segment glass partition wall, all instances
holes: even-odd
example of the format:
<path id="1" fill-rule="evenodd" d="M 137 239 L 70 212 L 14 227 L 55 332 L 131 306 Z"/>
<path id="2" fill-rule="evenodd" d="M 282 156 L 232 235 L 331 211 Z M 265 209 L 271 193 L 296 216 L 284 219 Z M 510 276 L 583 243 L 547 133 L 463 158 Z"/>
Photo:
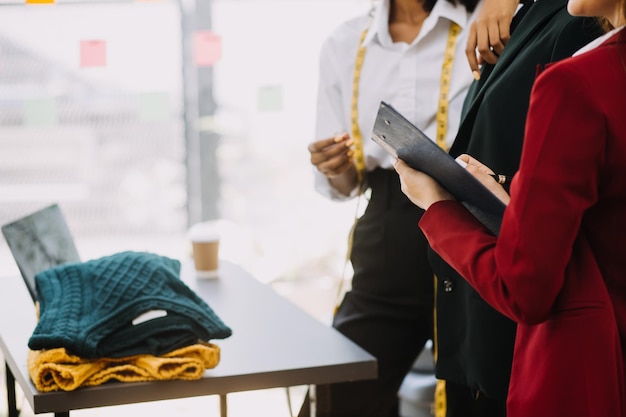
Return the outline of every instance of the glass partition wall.
<path id="1" fill-rule="evenodd" d="M 222 256 L 241 264 L 264 282 L 287 282 L 310 279 L 322 280 L 331 294 L 342 271 L 348 234 L 356 204 L 330 202 L 315 193 L 307 147 L 313 136 L 319 48 L 325 36 L 341 21 L 369 8 L 371 0 L 255 0 L 65 1 L 47 4 L 0 1 L 0 225 L 56 202 L 61 207 L 84 259 L 124 250 L 148 250 L 182 258 L 190 256 L 185 234 L 190 223 L 215 220 L 223 233 Z M 0 275 L 18 273 L 3 239 L 0 243 Z"/>

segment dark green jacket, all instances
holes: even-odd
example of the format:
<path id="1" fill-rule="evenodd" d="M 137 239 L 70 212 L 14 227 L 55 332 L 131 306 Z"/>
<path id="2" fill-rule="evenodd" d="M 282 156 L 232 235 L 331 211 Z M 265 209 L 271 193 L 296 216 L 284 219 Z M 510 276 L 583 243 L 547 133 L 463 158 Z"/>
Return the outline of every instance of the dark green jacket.
<path id="1" fill-rule="evenodd" d="M 470 154 L 500 174 L 512 175 L 518 170 L 530 93 L 537 72 L 548 64 L 570 56 L 581 47 L 602 33 L 594 19 L 572 18 L 566 10 L 566 0 L 538 0 L 521 20 L 495 66 L 485 65 L 480 80 L 473 84 L 465 101 L 463 120 L 450 153 L 455 157 L 463 153 Z M 436 366 L 437 377 L 463 384 L 494 399 L 506 399 L 516 327 L 514 323 L 488 306 L 472 288 L 431 250 L 429 256 L 437 277 L 437 344 L 438 359 Z"/>

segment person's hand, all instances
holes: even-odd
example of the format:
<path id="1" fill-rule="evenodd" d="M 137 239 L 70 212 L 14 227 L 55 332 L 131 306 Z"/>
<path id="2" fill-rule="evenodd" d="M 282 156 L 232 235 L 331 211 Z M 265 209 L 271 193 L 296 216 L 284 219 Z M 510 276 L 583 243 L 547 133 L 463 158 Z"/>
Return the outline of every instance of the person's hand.
<path id="1" fill-rule="evenodd" d="M 444 200 L 453 200 L 452 195 L 445 190 L 440 184 L 427 174 L 409 167 L 404 161 L 398 159 L 394 165 L 395 170 L 397 171 L 400 177 L 402 192 L 417 206 L 425 210 L 429 208 L 432 203 Z"/>
<path id="2" fill-rule="evenodd" d="M 492 64 L 496 63 L 510 37 L 510 25 L 520 0 L 485 0 L 483 5 L 476 18 L 470 26 L 466 48 L 466 54 L 469 64 L 475 78 L 478 79 L 480 66 L 486 62 Z"/>
<path id="3" fill-rule="evenodd" d="M 508 205 L 510 197 L 506 190 L 493 178 L 491 174 L 495 174 L 491 169 L 474 158 L 466 154 L 458 156 L 456 160 L 463 166 L 476 178 L 505 204 Z"/>
<path id="4" fill-rule="evenodd" d="M 353 143 L 348 134 L 344 133 L 330 138 L 319 140 L 309 144 L 308 149 L 310 153 L 310 161 L 315 167 L 329 179 L 339 176 L 347 171 L 353 164 L 353 159 L 354 151 L 350 148 Z"/>

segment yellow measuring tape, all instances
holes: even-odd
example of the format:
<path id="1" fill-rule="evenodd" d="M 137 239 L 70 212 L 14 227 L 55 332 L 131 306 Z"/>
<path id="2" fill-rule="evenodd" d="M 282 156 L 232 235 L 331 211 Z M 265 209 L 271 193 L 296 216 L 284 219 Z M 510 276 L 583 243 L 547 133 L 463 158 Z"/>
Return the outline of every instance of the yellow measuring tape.
<path id="1" fill-rule="evenodd" d="M 361 71 L 364 61 L 366 49 L 363 43 L 369 29 L 365 29 L 360 36 L 359 45 L 357 52 L 353 77 L 353 91 L 351 103 L 351 135 L 352 133 L 354 155 L 357 172 L 359 188 L 359 196 L 361 192 L 364 180 L 365 166 L 362 135 L 358 123 L 358 104 L 359 88 Z"/>
<path id="2" fill-rule="evenodd" d="M 446 142 L 446 135 L 448 131 L 448 105 L 449 101 L 448 94 L 450 90 L 450 80 L 452 77 L 452 64 L 454 61 L 454 55 L 456 47 L 456 40 L 462 28 L 454 22 L 450 22 L 450 28 L 448 32 L 448 41 L 446 45 L 446 51 L 443 57 L 443 63 L 441 67 L 441 77 L 439 85 L 439 105 L 437 108 L 437 128 L 436 141 L 438 146 L 447 152 L 448 149 Z M 447 413 L 446 381 L 438 379 L 435 387 L 434 412 L 435 417 L 445 417 Z M 435 334 L 433 342 L 434 346 L 434 357 L 437 362 L 437 308 L 435 307 L 434 315 L 435 325 L 434 324 Z M 434 277 L 435 294 L 434 298 L 437 299 L 437 277 Z"/>
<path id="3" fill-rule="evenodd" d="M 451 80 L 452 66 L 454 59 L 456 44 L 456 40 L 461 29 L 458 24 L 451 22 L 449 30 L 449 34 L 443 61 L 440 82 L 440 91 L 438 107 L 436 118 L 437 125 L 436 138 L 436 142 L 439 147 L 447 151 L 446 137 L 448 122 L 449 89 Z M 434 417 L 445 417 L 447 413 L 447 401 L 445 384 L 445 380 L 438 380 L 435 388 L 434 405 Z M 434 360 L 436 361 L 438 357 L 438 349 L 436 328 L 437 310 L 435 306 L 434 313 Z M 434 298 L 436 301 L 437 287 L 437 279 L 435 275 L 434 289 L 435 288 Z"/>
<path id="4" fill-rule="evenodd" d="M 448 96 L 452 72 L 452 65 L 454 60 L 456 45 L 456 40 L 461 30 L 460 26 L 454 22 L 450 22 L 449 30 L 440 79 L 440 91 L 436 119 L 437 124 L 436 143 L 445 150 L 447 149 L 445 140 L 447 131 L 448 103 L 449 99 Z M 362 32 L 360 38 L 355 63 L 353 78 L 353 91 L 351 103 L 351 128 L 352 138 L 354 142 L 354 152 L 355 164 L 360 184 L 363 180 L 365 171 L 365 162 L 363 150 L 363 141 L 358 122 L 358 101 L 361 70 L 364 62 L 366 49 L 363 43 L 368 31 L 367 29 Z"/>
<path id="5" fill-rule="evenodd" d="M 335 315 L 342 299 L 347 266 L 350 261 L 354 233 L 360 205 L 361 196 L 364 186 L 365 162 L 364 157 L 362 136 L 358 122 L 358 100 L 360 79 L 361 71 L 364 61 L 366 49 L 363 43 L 369 29 L 365 29 L 361 34 L 355 62 L 353 77 L 351 108 L 351 136 L 353 140 L 354 161 L 357 172 L 358 187 L 357 202 L 354 220 L 349 232 L 348 241 L 348 248 L 345 261 L 336 296 L 336 301 L 334 311 Z"/>
<path id="6" fill-rule="evenodd" d="M 443 149 L 447 151 L 446 138 L 448 119 L 448 108 L 449 100 L 448 96 L 451 79 L 452 69 L 456 46 L 456 40 L 461 29 L 458 24 L 451 22 L 442 67 L 442 71 L 440 81 L 440 91 L 438 107 L 436 119 L 437 123 L 436 144 Z"/>

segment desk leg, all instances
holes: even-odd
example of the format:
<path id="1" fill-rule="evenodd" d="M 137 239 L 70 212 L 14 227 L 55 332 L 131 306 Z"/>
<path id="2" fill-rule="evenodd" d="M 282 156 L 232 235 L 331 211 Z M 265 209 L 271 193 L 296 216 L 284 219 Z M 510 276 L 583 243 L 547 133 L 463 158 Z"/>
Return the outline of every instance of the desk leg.
<path id="1" fill-rule="evenodd" d="M 313 417 L 317 417 L 317 389 L 316 385 L 310 385 L 308 390 L 309 402 L 309 416 Z"/>
<path id="2" fill-rule="evenodd" d="M 298 412 L 297 417 L 327 417 L 331 415 L 330 410 L 330 396 L 329 385 L 309 385 L 301 407 Z"/>
<path id="3" fill-rule="evenodd" d="M 15 380 L 14 376 L 7 363 L 5 361 L 6 377 L 7 403 L 8 405 L 8 417 L 18 417 L 20 412 L 17 408 L 16 401 L 16 395 Z"/>
<path id="4" fill-rule="evenodd" d="M 5 361 L 6 377 L 6 388 L 7 392 L 8 412 L 8 417 L 19 417 L 20 411 L 17 407 L 16 400 L 16 396 L 15 379 L 13 374 L 9 367 Z M 69 411 L 65 412 L 56 412 L 54 417 L 69 417 Z"/>
<path id="5" fill-rule="evenodd" d="M 330 385 L 310 385 L 308 394 L 309 398 L 309 408 L 311 417 L 327 417 L 331 415 L 330 392 Z"/>
<path id="6" fill-rule="evenodd" d="M 220 417 L 227 417 L 227 396 L 226 394 L 222 394 L 218 397 L 220 397 Z"/>

